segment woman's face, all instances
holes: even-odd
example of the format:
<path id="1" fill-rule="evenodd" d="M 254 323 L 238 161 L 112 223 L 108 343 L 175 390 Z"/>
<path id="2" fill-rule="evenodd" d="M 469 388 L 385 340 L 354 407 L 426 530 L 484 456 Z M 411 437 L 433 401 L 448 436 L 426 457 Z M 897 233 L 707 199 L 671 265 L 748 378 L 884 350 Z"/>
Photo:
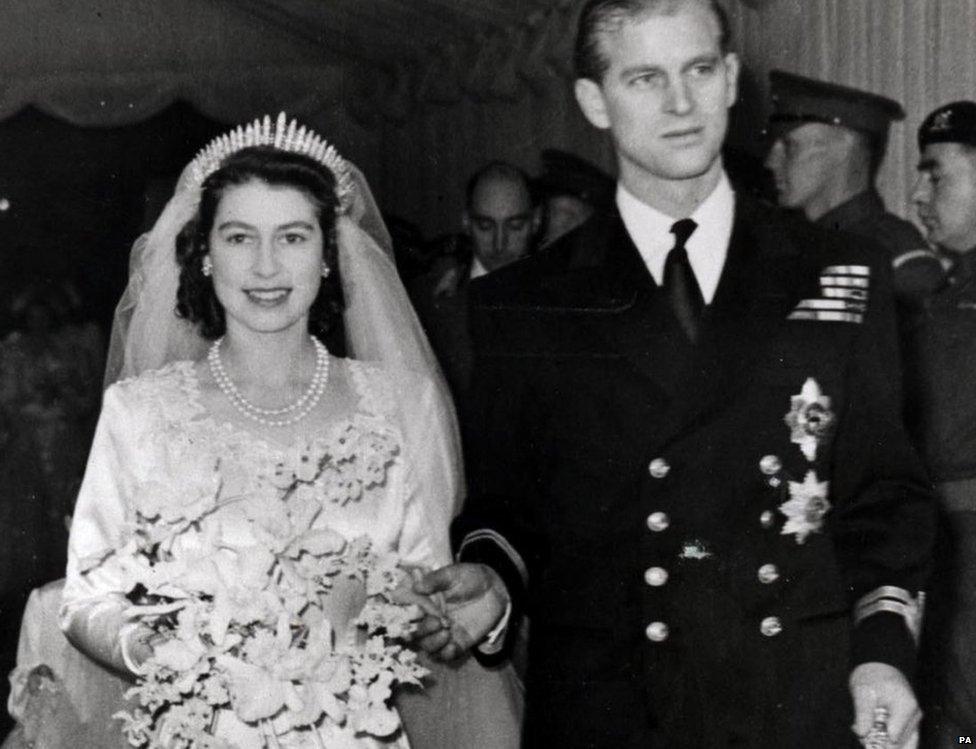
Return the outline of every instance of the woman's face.
<path id="1" fill-rule="evenodd" d="M 301 325 L 302 332 L 307 329 L 309 310 L 318 293 L 321 280 L 324 240 L 315 205 L 305 193 L 293 187 L 269 185 L 257 180 L 227 188 L 219 201 L 209 239 L 210 256 L 213 268 L 212 278 L 217 297 L 225 311 L 228 334 L 233 335 L 236 329 L 270 334 Z"/>

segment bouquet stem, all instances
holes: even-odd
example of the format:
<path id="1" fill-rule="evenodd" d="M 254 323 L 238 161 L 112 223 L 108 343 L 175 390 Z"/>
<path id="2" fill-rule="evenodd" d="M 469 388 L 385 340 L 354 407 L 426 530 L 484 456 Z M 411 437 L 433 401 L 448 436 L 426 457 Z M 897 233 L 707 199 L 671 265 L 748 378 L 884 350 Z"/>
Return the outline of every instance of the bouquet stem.
<path id="1" fill-rule="evenodd" d="M 281 746 L 278 740 L 270 720 L 262 720 L 261 723 L 263 731 L 268 739 L 266 746 L 269 749 L 281 749 Z"/>

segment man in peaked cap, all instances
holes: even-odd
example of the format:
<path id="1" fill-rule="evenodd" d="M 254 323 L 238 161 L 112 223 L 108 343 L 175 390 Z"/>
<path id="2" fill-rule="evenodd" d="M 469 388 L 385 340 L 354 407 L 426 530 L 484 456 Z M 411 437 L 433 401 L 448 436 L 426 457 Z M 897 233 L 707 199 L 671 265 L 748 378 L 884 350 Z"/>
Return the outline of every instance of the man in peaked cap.
<path id="1" fill-rule="evenodd" d="M 915 390 L 921 446 L 945 513 L 951 541 L 951 561 L 934 579 L 947 580 L 944 601 L 950 608 L 943 616 L 937 608 L 930 620 L 935 642 L 945 643 L 944 661 L 937 657 L 932 670 L 945 678 L 945 694 L 941 696 L 944 736 L 976 735 L 976 524 L 976 383 L 972 378 L 976 367 L 976 102 L 962 100 L 938 108 L 925 119 L 917 135 L 920 152 L 919 175 L 911 197 L 930 241 L 954 261 L 945 286 L 927 299 L 913 334 L 913 349 L 918 356 L 911 361 L 909 385 Z"/>
<path id="2" fill-rule="evenodd" d="M 775 70 L 770 73 L 772 107 L 767 130 L 772 144 L 766 162 L 774 176 L 779 204 L 784 207 L 799 210 L 810 220 L 820 225 L 873 239 L 891 254 L 895 292 L 902 301 L 914 305 L 942 284 L 944 269 L 938 257 L 928 249 L 921 235 L 913 225 L 887 211 L 875 187 L 875 181 L 885 153 L 890 123 L 904 119 L 902 107 L 895 101 L 872 93 Z"/>
<path id="3" fill-rule="evenodd" d="M 612 203 L 615 186 L 614 179 L 596 166 L 574 154 L 557 149 L 545 149 L 541 156 L 543 169 L 536 181 L 543 202 L 545 221 L 541 245 L 545 246 L 583 223 L 598 209 L 602 209 Z"/>

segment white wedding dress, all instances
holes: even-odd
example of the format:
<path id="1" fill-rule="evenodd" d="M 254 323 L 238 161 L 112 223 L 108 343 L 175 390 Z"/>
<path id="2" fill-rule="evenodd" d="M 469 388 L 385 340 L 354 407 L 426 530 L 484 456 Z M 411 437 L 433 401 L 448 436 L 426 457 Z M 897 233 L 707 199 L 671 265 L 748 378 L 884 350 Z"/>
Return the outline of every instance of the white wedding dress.
<path id="1" fill-rule="evenodd" d="M 231 425 L 218 423 L 202 406 L 192 363 L 178 362 L 109 388 L 75 516 L 70 551 L 69 579 L 60 618 L 74 640 L 83 644 L 83 653 L 61 636 L 57 620 L 63 580 L 35 591 L 28 604 L 21 633 L 17 667 L 10 677 L 12 691 L 9 708 L 19 725 L 3 745 L 5 749 L 120 749 L 126 746 L 120 723 L 111 716 L 127 706 L 122 695 L 131 684 L 120 643 L 121 612 L 127 605 L 112 575 L 81 576 L 78 561 L 115 545 L 137 481 L 169 478 L 179 485 L 190 485 L 202 454 L 224 454 L 246 469 L 243 476 L 252 476 L 283 450 Z M 338 423 L 389 430 L 402 446 L 385 485 L 335 511 L 329 522 L 342 526 L 348 534 L 367 533 L 376 545 L 398 552 L 406 561 L 432 567 L 449 560 L 446 532 L 457 490 L 451 446 L 439 442 L 441 431 L 430 429 L 429 410 L 432 406 L 428 384 L 411 375 L 394 381 L 373 365 L 332 361 L 356 388 L 355 404 Z M 396 698 L 412 749 L 515 749 L 519 744 L 523 693 L 511 666 L 488 670 L 469 658 L 454 664 L 427 663 L 432 671 L 421 692 L 412 688 Z M 376 742 L 349 735 L 329 737 L 326 747 L 367 747 Z M 232 727 L 241 746 L 261 745 L 254 733 L 238 723 Z M 391 745 L 404 746 L 407 742 L 400 734 Z"/>
<path id="2" fill-rule="evenodd" d="M 77 648 L 70 646 L 54 622 L 58 585 L 36 590 L 23 622 L 17 668 L 11 676 L 10 710 L 20 724 L 2 748 L 112 747 L 118 734 L 109 734 L 125 678 L 131 678 L 133 660 L 126 657 L 124 615 L 128 605 L 118 569 L 109 558 L 92 569 L 91 560 L 118 546 L 148 481 L 161 484 L 157 497 L 192 495 L 200 475 L 219 457 L 227 491 L 245 488 L 284 455 L 290 458 L 309 439 L 341 440 L 346 430 L 368 438 L 355 441 L 363 463 L 376 463 L 378 449 L 391 459 L 382 465 L 383 482 L 362 482 L 362 491 L 325 502 L 324 524 L 350 538 L 366 534 L 377 551 L 395 552 L 407 566 L 436 567 L 450 562 L 448 529 L 462 499 L 463 471 L 454 409 L 434 357 L 396 272 L 391 239 L 364 176 L 349 162 L 326 166 L 350 182 L 349 203 L 335 221 L 344 306 L 342 318 L 348 360 L 332 360 L 332 375 L 324 401 L 298 425 L 309 434 L 300 442 L 257 435 L 230 407 L 202 391 L 192 361 L 205 355 L 208 345 L 195 326 L 173 314 L 180 273 L 176 260 L 176 237 L 197 214 L 201 195 L 197 158 L 184 169 L 173 196 L 151 231 L 136 241 L 130 261 L 130 282 L 117 307 L 106 371 L 109 386 L 74 515 L 59 624 Z M 328 748 L 408 745 L 413 749 L 515 749 L 519 744 L 523 692 L 511 667 L 485 669 L 470 658 L 448 665 L 433 664 L 423 692 L 409 689 L 396 698 L 405 729 L 384 742 L 338 730 L 320 737 Z M 216 733 L 247 749 L 267 743 L 227 712 L 228 718 L 217 722 Z M 227 528 L 222 550 L 235 554 L 233 512 L 222 507 L 206 523 Z M 291 134 L 281 143 L 284 114 L 275 129 L 275 149 L 290 150 Z M 226 135 L 203 150 L 226 146 Z M 335 389 L 336 380 L 352 387 Z"/>
<path id="3" fill-rule="evenodd" d="M 128 607 L 120 571 L 110 560 L 83 574 L 84 563 L 118 546 L 126 525 L 133 518 L 132 495 L 149 481 L 166 488 L 169 497 L 189 496 L 217 461 L 221 467 L 222 492 L 228 496 L 241 493 L 285 458 L 289 448 L 260 438 L 244 427 L 216 420 L 203 406 L 194 364 L 185 360 L 119 383 L 106 390 L 103 409 L 73 521 L 60 625 L 71 640 L 90 656 L 121 671 L 133 669 L 124 644 L 123 611 Z M 433 384 L 405 374 L 394 380 L 375 365 L 333 358 L 331 377 L 346 381 L 354 395 L 346 412 L 316 439 L 352 441 L 363 454 L 356 455 L 352 465 L 386 465 L 385 479 L 377 483 L 362 482 L 341 499 L 323 496 L 320 522 L 349 539 L 367 535 L 378 552 L 395 552 L 406 565 L 434 568 L 450 562 L 448 531 L 450 499 L 456 489 L 450 464 L 440 446 L 426 441 L 423 431 L 433 409 Z M 329 748 L 408 747 L 403 730 L 383 741 L 336 726 L 320 732 L 322 743 Z M 257 728 L 239 721 L 230 710 L 219 714 L 214 734 L 244 749 L 264 746 L 268 741 Z M 245 549 L 254 539 L 235 539 L 240 527 L 231 504 L 204 518 L 215 525 L 222 553 L 235 554 L 235 545 Z M 322 746 L 309 735 L 289 733 L 276 739 L 281 747 Z"/>

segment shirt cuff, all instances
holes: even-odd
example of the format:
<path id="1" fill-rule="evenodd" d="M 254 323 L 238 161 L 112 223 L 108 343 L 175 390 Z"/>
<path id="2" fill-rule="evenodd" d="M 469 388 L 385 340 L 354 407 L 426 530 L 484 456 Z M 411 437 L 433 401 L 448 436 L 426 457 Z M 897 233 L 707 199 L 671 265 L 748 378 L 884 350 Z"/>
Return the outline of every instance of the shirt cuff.
<path id="1" fill-rule="evenodd" d="M 485 655 L 492 655 L 498 653 L 504 645 L 504 635 L 506 634 L 512 614 L 512 604 L 510 598 L 506 602 L 505 609 L 497 624 L 491 630 L 486 637 L 477 647 L 478 651 Z"/>
<path id="2" fill-rule="evenodd" d="M 508 585 L 509 581 L 505 572 L 499 568 L 498 562 L 503 562 L 506 567 L 510 566 L 517 575 L 522 587 L 526 587 L 528 583 L 528 570 L 522 557 L 507 539 L 499 533 L 490 529 L 478 529 L 466 535 L 463 539 L 456 555 L 459 560 L 480 562 L 492 567 L 501 575 L 504 582 Z"/>
<path id="3" fill-rule="evenodd" d="M 139 621 L 134 621 L 123 625 L 119 632 L 119 639 L 121 656 L 124 663 L 131 673 L 138 676 L 144 674 L 147 670 L 142 663 L 137 664 L 130 651 L 140 633 L 141 628 Z"/>

